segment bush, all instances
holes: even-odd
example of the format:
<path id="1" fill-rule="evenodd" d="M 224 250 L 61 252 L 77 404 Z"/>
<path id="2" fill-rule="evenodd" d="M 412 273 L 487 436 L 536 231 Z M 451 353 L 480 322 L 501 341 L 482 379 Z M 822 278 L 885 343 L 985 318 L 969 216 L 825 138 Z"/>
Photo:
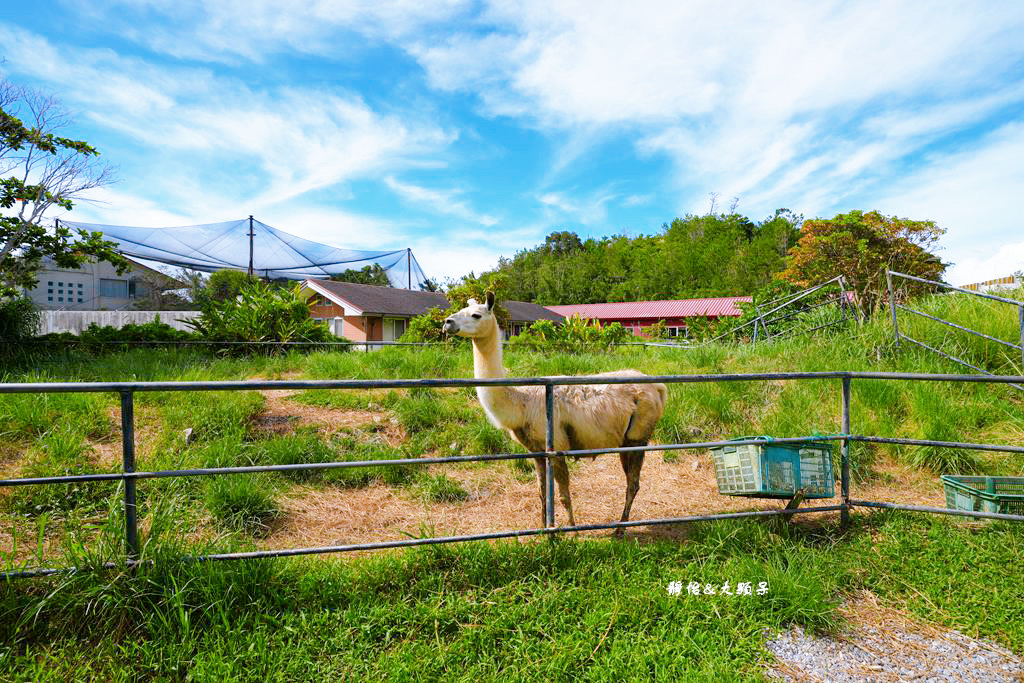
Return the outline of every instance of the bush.
<path id="1" fill-rule="evenodd" d="M 308 305 L 301 293 L 301 287 L 298 283 L 290 287 L 272 287 L 259 281 L 242 284 L 237 297 L 219 301 L 211 299 L 202 302 L 202 311 L 200 317 L 188 322 L 203 340 L 219 342 L 319 342 L 337 341 L 324 324 L 311 318 Z M 229 352 L 245 351 L 244 347 L 225 348 Z M 274 351 L 280 348 L 269 345 L 262 350 Z"/>
<path id="2" fill-rule="evenodd" d="M 623 327 L 618 322 L 602 325 L 598 320 L 582 319 L 577 314 L 565 319 L 561 325 L 555 325 L 552 321 L 538 320 L 528 327 L 523 333 L 512 338 L 509 343 L 513 348 L 524 348 L 532 350 L 583 351 L 591 352 L 607 350 L 616 345 L 627 343 L 636 339 L 631 331 Z"/>
<path id="3" fill-rule="evenodd" d="M 187 331 L 180 330 L 160 321 L 158 316 L 156 320 L 141 324 L 129 323 L 120 328 L 112 326 L 102 326 L 92 323 L 78 335 L 69 332 L 55 333 L 39 336 L 38 340 L 92 351 L 115 350 L 124 350 L 130 345 L 143 345 L 147 343 L 160 343 L 196 341 L 199 336 Z"/>
<path id="4" fill-rule="evenodd" d="M 38 328 L 40 320 L 40 313 L 34 303 L 27 297 L 17 298 L 0 298 L 0 338 L 4 343 L 3 348 L 7 350 L 13 350 L 17 343 L 28 339 L 34 336 Z"/>

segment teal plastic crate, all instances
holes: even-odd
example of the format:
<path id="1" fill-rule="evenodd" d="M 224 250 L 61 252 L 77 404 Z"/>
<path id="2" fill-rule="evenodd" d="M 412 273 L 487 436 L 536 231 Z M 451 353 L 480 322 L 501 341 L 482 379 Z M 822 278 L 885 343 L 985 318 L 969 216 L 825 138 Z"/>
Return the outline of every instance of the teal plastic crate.
<path id="1" fill-rule="evenodd" d="M 947 509 L 1024 515 L 1024 477 L 1004 477 L 957 475 L 942 475 L 940 479 L 944 485 Z"/>
<path id="2" fill-rule="evenodd" d="M 759 443 L 722 446 L 712 449 L 719 492 L 724 495 L 773 498 L 792 498 L 801 489 L 806 498 L 832 498 L 835 492 L 831 454 L 831 445 L 827 442 L 777 443 L 769 436 L 736 438 L 731 441 L 757 439 Z"/>

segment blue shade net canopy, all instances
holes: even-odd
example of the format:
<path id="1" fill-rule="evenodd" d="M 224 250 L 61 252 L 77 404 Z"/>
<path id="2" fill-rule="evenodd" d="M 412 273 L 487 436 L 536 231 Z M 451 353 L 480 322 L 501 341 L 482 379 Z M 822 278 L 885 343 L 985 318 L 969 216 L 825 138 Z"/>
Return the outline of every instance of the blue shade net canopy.
<path id="1" fill-rule="evenodd" d="M 371 251 L 338 248 L 305 239 L 282 231 L 251 218 L 241 220 L 180 227 L 152 228 L 85 223 L 62 220 L 62 225 L 74 229 L 101 232 L 105 238 L 118 244 L 118 251 L 129 257 L 207 272 L 229 269 L 247 271 L 250 266 L 250 248 L 253 273 L 269 279 L 294 279 L 326 278 L 350 270 L 358 270 L 375 264 L 382 267 L 393 287 L 420 289 L 427 279 L 410 249 Z"/>

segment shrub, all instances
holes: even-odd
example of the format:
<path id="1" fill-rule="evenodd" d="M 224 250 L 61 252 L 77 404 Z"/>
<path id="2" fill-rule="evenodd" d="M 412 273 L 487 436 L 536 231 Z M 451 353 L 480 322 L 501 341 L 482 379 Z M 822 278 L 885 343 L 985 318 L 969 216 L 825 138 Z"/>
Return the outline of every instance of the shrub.
<path id="1" fill-rule="evenodd" d="M 0 298 L 0 338 L 4 343 L 0 346 L 7 351 L 14 350 L 19 342 L 29 339 L 34 336 L 38 328 L 40 320 L 40 313 L 34 303 L 27 297 L 17 298 Z"/>
<path id="2" fill-rule="evenodd" d="M 301 294 L 301 286 L 297 284 L 291 287 L 273 287 L 258 281 L 242 285 L 236 298 L 221 301 L 209 300 L 202 302 L 202 311 L 200 317 L 187 323 L 205 340 L 220 342 L 325 342 L 337 340 L 324 324 L 311 318 L 307 303 Z M 225 348 L 229 352 L 243 351 L 245 347 Z M 278 350 L 275 346 L 269 345 L 262 350 Z"/>
<path id="3" fill-rule="evenodd" d="M 555 325 L 552 321 L 538 320 L 528 327 L 523 333 L 512 338 L 510 342 L 511 347 L 535 350 L 582 351 L 590 352 L 606 350 L 616 345 L 627 343 L 635 339 L 631 331 L 623 327 L 618 322 L 602 325 L 598 320 L 584 319 L 576 315 L 565 319 L 561 325 Z"/>

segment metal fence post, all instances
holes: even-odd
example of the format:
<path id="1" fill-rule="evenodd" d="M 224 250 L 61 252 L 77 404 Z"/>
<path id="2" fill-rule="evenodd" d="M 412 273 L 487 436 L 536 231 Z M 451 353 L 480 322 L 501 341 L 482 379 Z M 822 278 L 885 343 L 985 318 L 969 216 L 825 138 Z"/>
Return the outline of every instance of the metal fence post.
<path id="1" fill-rule="evenodd" d="M 124 481 L 124 503 L 126 554 L 129 560 L 137 559 L 139 552 L 136 501 L 136 479 L 127 477 Z M 135 472 L 135 459 L 133 393 L 125 390 L 121 395 L 122 445 L 123 455 L 123 473 Z"/>
<path id="2" fill-rule="evenodd" d="M 886 274 L 889 298 L 889 304 L 891 312 L 895 337 L 895 344 L 897 348 L 900 346 L 900 337 L 896 313 L 896 307 L 895 294 L 892 281 L 891 271 L 887 269 Z"/>
<path id="3" fill-rule="evenodd" d="M 1022 363 L 1021 370 L 1021 374 L 1024 374 L 1024 303 L 1018 307 L 1019 311 L 1019 320 L 1020 342 Z"/>
<path id="4" fill-rule="evenodd" d="M 842 409 L 841 428 L 843 436 L 841 448 L 841 494 L 842 498 L 841 519 L 841 525 L 845 527 L 849 524 L 850 488 L 849 438 L 851 426 L 850 413 L 851 391 L 851 378 L 845 377 L 842 381 Z"/>
<path id="5" fill-rule="evenodd" d="M 554 528 L 555 524 L 554 499 L 554 485 L 552 473 L 552 458 L 551 454 L 554 450 L 554 386 L 549 383 L 545 385 L 546 431 L 546 450 L 548 454 L 545 458 L 545 527 Z"/>

